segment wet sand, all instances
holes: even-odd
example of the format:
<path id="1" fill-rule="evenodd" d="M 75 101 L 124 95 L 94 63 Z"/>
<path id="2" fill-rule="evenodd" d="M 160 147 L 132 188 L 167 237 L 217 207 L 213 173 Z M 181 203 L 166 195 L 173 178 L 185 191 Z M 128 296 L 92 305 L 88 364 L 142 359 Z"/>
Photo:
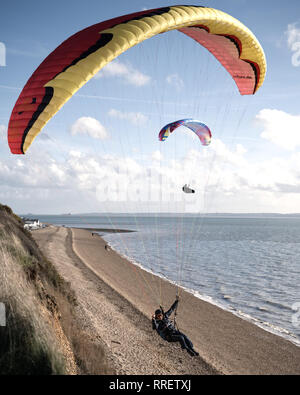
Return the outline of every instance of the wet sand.
<path id="1" fill-rule="evenodd" d="M 88 230 L 50 226 L 32 233 L 34 237 L 46 255 L 56 266 L 61 274 L 69 281 L 78 298 L 78 312 L 88 333 L 104 345 L 108 359 L 117 374 L 280 374 L 300 374 L 300 348 L 288 341 L 264 330 L 253 324 L 198 298 L 183 290 L 180 291 L 180 300 L 177 312 L 177 322 L 180 330 L 189 336 L 200 355 L 192 358 L 176 344 L 164 342 L 151 328 L 151 316 L 162 300 L 165 310 L 173 303 L 177 288 L 172 284 L 139 268 L 110 249 L 105 249 L 106 242 L 98 235 Z"/>

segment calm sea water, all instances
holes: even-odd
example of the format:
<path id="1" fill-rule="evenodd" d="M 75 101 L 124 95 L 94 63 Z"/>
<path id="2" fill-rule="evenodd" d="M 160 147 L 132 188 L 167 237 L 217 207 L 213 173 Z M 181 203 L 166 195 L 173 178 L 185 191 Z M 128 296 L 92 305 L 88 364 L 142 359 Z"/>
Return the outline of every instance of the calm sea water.
<path id="1" fill-rule="evenodd" d="M 117 251 L 139 265 L 181 285 L 197 296 L 245 318 L 300 345 L 300 217 L 286 216 L 245 217 L 233 216 L 162 216 L 154 214 L 150 216 L 135 215 L 85 216 L 68 215 L 64 216 L 38 216 L 39 221 L 74 227 L 116 228 L 136 230 L 132 233 L 102 234 L 107 242 Z"/>

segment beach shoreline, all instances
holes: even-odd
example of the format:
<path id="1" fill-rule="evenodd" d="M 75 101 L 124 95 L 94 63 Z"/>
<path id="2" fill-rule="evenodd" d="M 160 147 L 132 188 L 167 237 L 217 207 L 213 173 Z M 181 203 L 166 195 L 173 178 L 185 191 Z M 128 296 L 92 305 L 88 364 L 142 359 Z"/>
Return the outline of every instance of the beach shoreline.
<path id="1" fill-rule="evenodd" d="M 299 347 L 300 347 L 300 339 L 295 335 L 287 330 L 279 327 L 268 322 L 263 321 L 248 314 L 242 311 L 227 306 L 207 295 L 202 295 L 199 291 L 180 285 L 164 276 L 154 272 L 146 268 L 141 264 L 135 261 L 129 257 L 120 253 L 107 241 L 107 246 L 128 261 L 143 270 L 148 272 L 153 275 L 159 277 L 164 281 L 166 281 L 183 290 L 191 294 L 195 297 L 201 300 L 209 303 L 230 313 L 263 329 L 290 342 Z M 104 240 L 105 234 L 99 234 Z M 89 228 L 82 228 L 88 230 L 92 230 Z M 111 231 L 106 233 L 112 233 Z"/>
<path id="2" fill-rule="evenodd" d="M 81 228 L 77 228 L 73 227 L 73 229 L 82 229 L 90 231 L 94 233 L 95 232 L 101 232 L 105 234 L 106 233 L 129 233 L 136 232 L 136 230 L 125 229 L 109 228 L 89 228 L 85 227 Z"/>
<path id="3" fill-rule="evenodd" d="M 281 337 L 265 330 L 238 316 L 198 297 L 183 289 L 181 290 L 177 321 L 180 329 L 190 337 L 200 354 L 199 358 L 192 358 L 172 343 L 163 342 L 155 332 L 151 330 L 151 316 L 161 300 L 165 301 L 163 307 L 168 308 L 172 303 L 176 294 L 175 285 L 146 271 L 124 258 L 111 248 L 108 252 L 105 248 L 106 242 L 100 235 L 92 235 L 91 230 L 50 226 L 50 227 L 34 232 L 35 239 L 46 254 L 57 267 L 61 274 L 68 280 L 77 295 L 82 295 L 75 277 L 84 276 L 84 269 L 91 273 L 113 290 L 113 296 L 101 292 L 102 303 L 115 308 L 120 312 L 117 294 L 128 304 L 127 308 L 122 307 L 119 320 L 127 331 L 126 333 L 119 328 L 118 342 L 122 343 L 123 352 L 119 355 L 112 355 L 118 374 L 286 374 L 300 374 L 300 347 Z M 107 345 L 108 352 L 112 354 L 112 333 L 100 327 L 106 323 L 100 322 L 88 312 L 89 317 L 94 323 L 94 329 L 100 333 L 101 341 Z M 131 359 L 130 369 L 128 365 L 127 356 L 136 354 L 140 344 L 147 344 L 148 356 L 145 362 L 149 367 L 143 366 L 143 358 Z M 74 253 L 85 267 L 80 267 L 69 257 L 68 265 L 66 264 L 67 256 L 61 259 L 67 248 L 68 242 Z M 164 350 L 161 364 L 162 368 L 156 369 L 157 348 L 152 345 L 157 345 Z M 128 320 L 128 311 L 133 308 L 136 322 L 131 328 L 132 322 Z M 130 330 L 139 340 L 132 350 Z M 160 300 L 155 297 L 155 293 L 160 295 Z M 94 295 L 95 301 L 100 295 Z M 76 269 L 78 273 L 72 273 Z"/>

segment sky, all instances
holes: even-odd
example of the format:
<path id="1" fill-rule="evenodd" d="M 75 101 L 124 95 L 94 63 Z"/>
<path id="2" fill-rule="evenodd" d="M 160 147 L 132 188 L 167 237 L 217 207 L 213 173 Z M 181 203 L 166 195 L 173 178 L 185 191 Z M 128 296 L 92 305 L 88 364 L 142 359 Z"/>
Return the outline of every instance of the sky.
<path id="1" fill-rule="evenodd" d="M 25 155 L 12 155 L 7 144 L 7 129 L 10 115 L 19 94 L 30 76 L 47 55 L 69 36 L 86 27 L 117 16 L 147 9 L 176 5 L 175 1 L 149 0 L 76 1 L 53 0 L 51 4 L 30 0 L 25 2 L 11 1 L 1 6 L 0 23 L 0 203 L 9 205 L 16 213 L 48 214 L 102 212 L 286 213 L 300 213 L 300 4 L 298 0 L 290 0 L 285 8 L 281 1 L 218 0 L 202 2 L 192 1 L 183 4 L 201 5 L 222 10 L 244 23 L 256 36 L 265 52 L 267 63 L 267 74 L 263 85 L 255 95 L 241 96 L 229 74 L 207 50 L 176 30 L 156 36 L 128 50 L 104 68 L 74 95 L 43 129 Z M 195 118 L 208 125 L 212 133 L 212 143 L 204 148 L 189 130 L 181 128 L 164 142 L 158 142 L 158 133 L 165 124 L 183 118 Z M 192 195 L 183 194 L 181 187 L 187 183 L 197 191 Z"/>

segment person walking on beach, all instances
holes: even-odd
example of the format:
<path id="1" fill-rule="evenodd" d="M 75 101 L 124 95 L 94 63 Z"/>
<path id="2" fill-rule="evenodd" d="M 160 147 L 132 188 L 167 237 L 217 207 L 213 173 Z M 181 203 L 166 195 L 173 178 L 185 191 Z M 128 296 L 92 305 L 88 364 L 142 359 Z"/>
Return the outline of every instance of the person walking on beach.
<path id="1" fill-rule="evenodd" d="M 180 342 L 181 348 L 186 349 L 188 353 L 192 356 L 197 356 L 200 354 L 194 350 L 193 345 L 189 338 L 184 334 L 175 328 L 174 324 L 169 318 L 172 313 L 177 307 L 179 301 L 179 297 L 177 295 L 175 301 L 167 312 L 164 312 L 162 308 L 156 310 L 154 315 L 152 317 L 152 329 L 157 331 L 158 334 L 165 340 L 169 342 Z"/>

